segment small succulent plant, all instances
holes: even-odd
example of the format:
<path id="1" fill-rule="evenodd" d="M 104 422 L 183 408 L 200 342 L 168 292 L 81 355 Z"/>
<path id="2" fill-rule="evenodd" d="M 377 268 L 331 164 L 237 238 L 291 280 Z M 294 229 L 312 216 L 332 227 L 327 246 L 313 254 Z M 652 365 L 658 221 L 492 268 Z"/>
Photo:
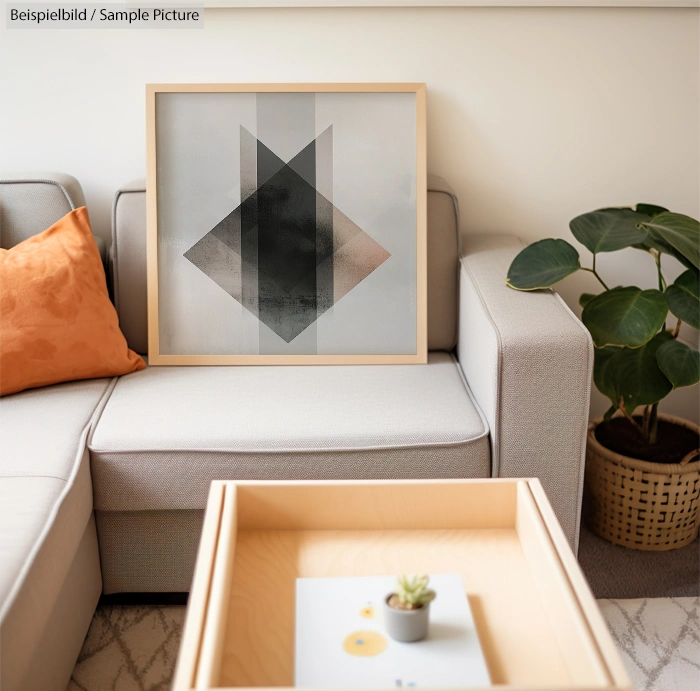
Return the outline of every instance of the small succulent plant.
<path id="1" fill-rule="evenodd" d="M 427 587 L 429 582 L 429 575 L 411 575 L 403 574 L 398 577 L 395 593 L 404 609 L 416 609 L 432 601 L 436 596 L 435 591 Z"/>

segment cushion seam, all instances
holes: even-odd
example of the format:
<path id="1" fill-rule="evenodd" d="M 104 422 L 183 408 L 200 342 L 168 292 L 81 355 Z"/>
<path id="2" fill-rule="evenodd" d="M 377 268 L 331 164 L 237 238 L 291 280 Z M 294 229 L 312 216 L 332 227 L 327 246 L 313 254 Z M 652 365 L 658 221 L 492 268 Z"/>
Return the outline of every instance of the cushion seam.
<path id="1" fill-rule="evenodd" d="M 453 350 L 450 354 L 453 361 L 454 362 L 465 390 L 469 398 L 478 414 L 482 424 L 483 431 L 487 436 L 491 432 L 487 421 L 483 413 L 475 399 L 471 391 L 461 366 Z"/>
<path id="2" fill-rule="evenodd" d="M 366 451 L 372 451 L 448 447 L 454 447 L 462 445 L 469 445 L 489 435 L 487 426 L 478 435 L 460 440 L 448 442 L 428 442 L 412 444 L 394 444 L 367 446 L 333 447 L 303 448 L 294 448 L 284 447 L 269 449 L 241 449 L 223 448 L 219 449 L 205 448 L 178 448 L 156 449 L 116 449 L 96 448 L 88 443 L 88 447 L 91 453 L 109 455 L 134 454 L 155 454 L 172 453 L 195 454 L 251 454 L 255 455 L 274 454 L 321 454 Z"/>

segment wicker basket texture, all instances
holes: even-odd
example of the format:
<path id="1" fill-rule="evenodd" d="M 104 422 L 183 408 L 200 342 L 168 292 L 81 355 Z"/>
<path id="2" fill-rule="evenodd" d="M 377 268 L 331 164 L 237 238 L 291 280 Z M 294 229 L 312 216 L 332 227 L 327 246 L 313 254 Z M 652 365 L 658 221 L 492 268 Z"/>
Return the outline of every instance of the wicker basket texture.
<path id="1" fill-rule="evenodd" d="M 693 541 L 698 534 L 700 526 L 700 459 L 686 465 L 653 463 L 620 455 L 602 446 L 595 437 L 594 431 L 599 419 L 590 424 L 587 442 L 584 502 L 584 514 L 589 525 L 601 536 L 613 543 L 637 550 L 661 551 L 679 548 Z M 700 435 L 700 427 L 683 419 L 667 415 L 659 415 L 663 420 L 691 429 Z"/>

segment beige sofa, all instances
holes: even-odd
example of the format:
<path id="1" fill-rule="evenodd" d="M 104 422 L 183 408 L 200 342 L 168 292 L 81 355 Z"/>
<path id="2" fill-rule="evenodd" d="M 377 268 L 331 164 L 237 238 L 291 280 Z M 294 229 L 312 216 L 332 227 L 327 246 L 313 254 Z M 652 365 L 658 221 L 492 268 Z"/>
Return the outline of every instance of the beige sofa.
<path id="1" fill-rule="evenodd" d="M 7 691 L 64 690 L 103 588 L 93 510 L 93 497 L 87 436 L 117 380 L 102 379 L 63 384 L 19 393 L 0 399 L 0 654 L 0 690 Z M 4 249 L 44 229 L 65 214 L 84 203 L 83 193 L 75 178 L 56 174 L 4 177 L 0 182 L 0 243 Z"/>
<path id="2" fill-rule="evenodd" d="M 101 589 L 103 593 L 186 592 L 189 588 L 209 482 L 213 479 L 410 478 L 513 476 L 539 476 L 573 548 L 577 546 L 592 355 L 590 336 L 554 292 L 519 294 L 505 287 L 505 271 L 522 244 L 511 236 L 465 236 L 460 260 L 456 198 L 443 179 L 429 179 L 429 363 L 424 366 L 391 366 L 345 367 L 248 367 L 210 368 L 154 367 L 111 381 L 76 382 L 1 398 L 3 449 L 0 464 L 0 646 L 2 691 L 39 688 L 63 691 Z M 110 270 L 121 327 L 134 351 L 146 353 L 145 190 L 139 181 L 121 189 L 115 197 Z M 84 200 L 74 179 L 43 174 L 0 179 L 0 238 L 5 248 L 39 231 Z"/>

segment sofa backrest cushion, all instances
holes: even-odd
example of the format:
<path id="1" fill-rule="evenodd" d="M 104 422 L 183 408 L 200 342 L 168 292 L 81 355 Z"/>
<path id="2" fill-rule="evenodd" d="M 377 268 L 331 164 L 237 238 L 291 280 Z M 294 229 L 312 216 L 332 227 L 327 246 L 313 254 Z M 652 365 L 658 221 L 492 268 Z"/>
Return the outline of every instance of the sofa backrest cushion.
<path id="1" fill-rule="evenodd" d="M 144 355 L 147 351 L 146 240 L 146 204 L 145 181 L 138 180 L 123 186 L 116 194 L 113 210 L 111 261 L 115 304 L 119 315 L 121 328 L 131 349 Z M 458 299 L 458 209 L 456 196 L 446 181 L 438 176 L 428 176 L 428 345 L 430 350 L 451 350 L 456 343 Z"/>
<path id="2" fill-rule="evenodd" d="M 65 215 L 75 209 L 85 205 L 83 192 L 77 180 L 71 176 L 60 173 L 17 173 L 0 176 L 0 248 L 9 249 L 32 236 L 44 231 Z"/>

